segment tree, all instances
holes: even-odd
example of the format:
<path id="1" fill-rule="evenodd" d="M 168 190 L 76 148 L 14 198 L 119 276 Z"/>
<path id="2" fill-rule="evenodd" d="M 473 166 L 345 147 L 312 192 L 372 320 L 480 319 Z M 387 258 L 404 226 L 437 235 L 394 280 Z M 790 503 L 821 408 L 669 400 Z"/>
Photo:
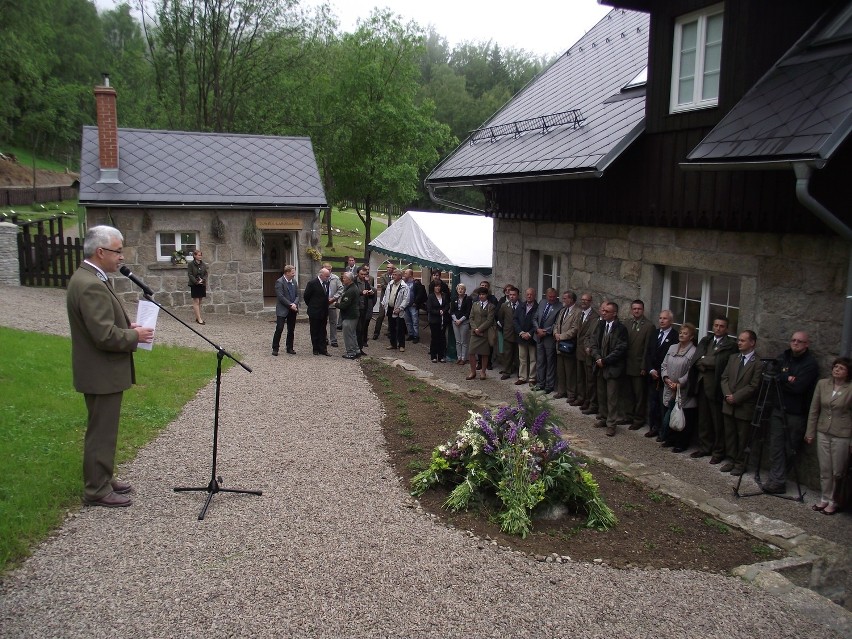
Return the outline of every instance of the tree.
<path id="1" fill-rule="evenodd" d="M 254 86 L 268 84 L 277 72 L 274 54 L 278 40 L 287 34 L 286 24 L 289 11 L 297 4 L 297 0 L 154 0 L 154 9 L 149 9 L 144 0 L 139 0 L 143 18 L 143 26 L 155 75 L 158 98 L 171 128 L 218 131 L 232 131 L 245 105 L 244 96 Z"/>
<path id="2" fill-rule="evenodd" d="M 358 203 L 357 212 L 365 227 L 367 244 L 371 238 L 371 218 L 373 207 L 378 203 L 405 206 L 415 198 L 421 174 L 439 160 L 439 151 L 455 143 L 448 127 L 433 119 L 434 105 L 429 99 L 418 104 L 416 99 L 423 39 L 415 24 L 402 25 L 388 10 L 375 12 L 351 34 L 343 35 L 341 54 L 332 85 L 336 88 L 338 99 L 335 104 L 337 126 L 333 138 L 333 152 L 326 158 L 333 178 L 332 194 L 337 201 L 345 199 Z"/>

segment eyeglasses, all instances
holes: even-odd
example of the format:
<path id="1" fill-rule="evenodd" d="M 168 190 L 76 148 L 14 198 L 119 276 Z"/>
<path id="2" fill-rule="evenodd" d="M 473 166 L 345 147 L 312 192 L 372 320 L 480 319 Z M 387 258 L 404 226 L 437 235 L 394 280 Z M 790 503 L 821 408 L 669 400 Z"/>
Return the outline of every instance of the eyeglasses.
<path id="1" fill-rule="evenodd" d="M 123 254 L 123 248 L 117 249 L 118 250 L 108 248 L 106 247 L 98 247 L 100 248 L 106 251 L 107 251 L 118 254 Z"/>

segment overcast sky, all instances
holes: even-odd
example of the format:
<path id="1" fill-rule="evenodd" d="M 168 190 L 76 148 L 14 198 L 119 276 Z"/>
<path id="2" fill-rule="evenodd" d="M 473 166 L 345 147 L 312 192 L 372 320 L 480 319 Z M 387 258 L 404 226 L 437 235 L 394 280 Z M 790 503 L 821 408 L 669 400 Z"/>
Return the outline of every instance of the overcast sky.
<path id="1" fill-rule="evenodd" d="M 517 2 L 497 2 L 490 0 L 331 0 L 330 4 L 340 21 L 341 30 L 352 32 L 359 18 L 366 18 L 374 7 L 387 7 L 407 20 L 413 20 L 425 28 L 431 24 L 453 46 L 465 41 L 493 41 L 501 46 L 522 49 L 540 55 L 550 56 L 563 53 L 602 18 L 611 8 L 597 4 L 597 0 L 521 0 Z M 102 10 L 114 8 L 118 4 L 117 0 L 95 0 L 96 6 Z M 303 7 L 320 4 L 322 0 L 302 0 Z"/>

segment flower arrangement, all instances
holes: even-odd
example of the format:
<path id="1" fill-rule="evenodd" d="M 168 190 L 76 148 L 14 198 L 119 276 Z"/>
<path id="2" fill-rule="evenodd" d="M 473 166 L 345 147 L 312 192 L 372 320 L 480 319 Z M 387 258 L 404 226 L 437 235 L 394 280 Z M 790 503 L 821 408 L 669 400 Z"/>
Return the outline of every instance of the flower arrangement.
<path id="1" fill-rule="evenodd" d="M 613 527 L 617 522 L 614 514 L 601 498 L 597 484 L 583 462 L 578 459 L 561 436 L 558 417 L 552 415 L 546 400 L 530 394 L 525 397 L 518 392 L 516 406 L 505 406 L 493 413 L 487 410 L 481 414 L 470 411 L 470 417 L 453 439 L 433 450 L 429 467 L 411 478 L 412 495 L 419 496 L 431 487 L 440 484 L 456 484 L 443 506 L 452 511 L 464 510 L 477 495 L 492 490 L 503 504 L 497 518 L 503 532 L 524 537 L 531 531 L 533 510 L 540 505 L 565 504 L 570 507 L 584 510 L 587 516 L 587 527 L 603 530 Z"/>
<path id="2" fill-rule="evenodd" d="M 306 250 L 307 254 L 313 261 L 320 262 L 322 259 L 322 253 L 314 247 L 308 247 Z"/>
<path id="3" fill-rule="evenodd" d="M 173 253 L 171 257 L 171 262 L 176 265 L 181 264 L 186 264 L 187 253 L 181 250 L 178 250 Z"/>

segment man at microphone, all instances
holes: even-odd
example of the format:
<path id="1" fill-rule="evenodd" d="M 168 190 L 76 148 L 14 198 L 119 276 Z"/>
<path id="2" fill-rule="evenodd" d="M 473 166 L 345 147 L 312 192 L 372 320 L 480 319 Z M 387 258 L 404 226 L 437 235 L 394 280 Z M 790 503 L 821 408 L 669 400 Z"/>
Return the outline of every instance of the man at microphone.
<path id="1" fill-rule="evenodd" d="M 114 462 L 123 392 L 136 382 L 132 354 L 140 343 L 150 343 L 153 339 L 153 329 L 131 323 L 112 287 L 108 274 L 116 272 L 123 261 L 123 236 L 116 228 L 102 225 L 90 228 L 85 235 L 83 246 L 84 261 L 70 279 L 67 292 L 67 307 L 71 336 L 73 381 L 76 390 L 84 394 L 88 415 L 83 457 L 84 503 L 94 506 L 115 507 L 131 506 L 131 500 L 125 495 L 131 491 L 131 486 L 114 478 Z"/>

